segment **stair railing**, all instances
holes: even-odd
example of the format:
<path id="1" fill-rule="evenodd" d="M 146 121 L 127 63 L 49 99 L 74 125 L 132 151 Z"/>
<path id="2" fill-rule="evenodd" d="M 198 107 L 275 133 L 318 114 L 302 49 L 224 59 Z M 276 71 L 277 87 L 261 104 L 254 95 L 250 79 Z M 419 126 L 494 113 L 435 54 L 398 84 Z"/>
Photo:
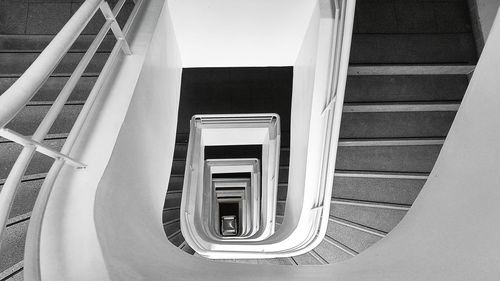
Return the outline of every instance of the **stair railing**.
<path id="1" fill-rule="evenodd" d="M 15 83 L 0 96 L 0 136 L 23 146 L 22 151 L 11 169 L 0 193 L 0 246 L 5 231 L 10 211 L 23 176 L 35 153 L 39 152 L 56 160 L 48 173 L 58 172 L 63 165 L 67 164 L 83 170 L 87 165 L 71 157 L 69 153 L 79 134 L 103 84 L 121 50 L 127 55 L 133 54 L 125 38 L 142 4 L 142 0 L 134 0 L 135 5 L 123 29 L 119 25 L 116 18 L 127 0 L 119 0 L 112 10 L 106 0 L 86 0 L 37 58 Z M 84 29 L 99 9 L 102 13 L 106 21 L 80 61 L 32 136 L 26 136 L 6 128 L 8 124 L 30 101 L 56 68 Z M 110 29 L 117 41 L 109 57 L 74 124 L 63 147 L 60 152 L 42 143 L 60 113 L 84 72 L 100 46 Z M 39 236 L 43 214 L 36 210 L 44 210 L 50 193 L 45 186 L 50 186 L 44 183 L 37 198 L 31 218 L 26 245 L 25 257 L 26 263 L 32 263 L 27 260 L 28 255 L 37 255 L 35 250 L 28 254 L 28 248 L 39 249 Z M 30 275 L 29 280 L 41 280 L 38 262 L 33 262 L 33 268 L 28 269 L 34 274 L 24 271 Z M 36 238 L 30 241 L 29 236 Z"/>

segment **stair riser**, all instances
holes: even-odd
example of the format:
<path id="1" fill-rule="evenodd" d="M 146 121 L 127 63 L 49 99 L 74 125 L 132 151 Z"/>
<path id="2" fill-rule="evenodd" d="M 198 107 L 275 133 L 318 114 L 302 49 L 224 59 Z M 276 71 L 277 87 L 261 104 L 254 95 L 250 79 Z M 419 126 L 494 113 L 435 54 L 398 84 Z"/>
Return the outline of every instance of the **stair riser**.
<path id="1" fill-rule="evenodd" d="M 356 9 L 354 27 L 354 33 L 456 33 L 471 32 L 470 16 L 466 1 L 421 1 L 415 0 L 399 1 L 383 0 L 381 1 L 360 1 L 356 3 Z"/>
<path id="2" fill-rule="evenodd" d="M 426 180 L 404 179 L 362 178 L 344 177 L 335 177 L 332 195 L 333 197 L 338 198 L 377 202 L 411 205 L 418 195 Z"/>
<path id="3" fill-rule="evenodd" d="M 40 123 L 50 109 L 49 105 L 38 105 L 34 106 L 28 106 L 21 110 L 16 116 L 6 127 L 26 136 L 33 135 Z M 49 134 L 56 134 L 69 133 L 81 110 L 84 105 L 65 105 L 49 131 Z"/>
<path id="4" fill-rule="evenodd" d="M 24 255 L 24 251 L 26 236 L 29 221 L 24 221 L 17 224 L 7 227 L 6 231 L 3 238 L 0 250 L 0 272 L 2 272 L 8 268 L 23 260 Z"/>
<path id="5" fill-rule="evenodd" d="M 0 178 L 5 179 L 14 163 L 22 150 L 22 146 L 10 142 L 8 143 L 0 143 L 0 155 L 3 157 L 0 157 Z M 47 172 L 53 162 L 53 159 L 39 153 L 36 153 L 29 165 L 26 172 L 26 175 L 38 174 Z M 59 151 L 64 143 L 65 139 L 56 139 L 54 140 L 47 140 L 43 142 L 45 144 Z"/>
<path id="6" fill-rule="evenodd" d="M 37 92 L 31 101 L 34 102 L 50 102 L 54 101 L 61 91 L 68 80 L 68 77 L 50 77 Z M 82 77 L 77 84 L 68 101 L 82 101 L 86 100 L 97 78 L 96 76 L 92 77 Z M 0 78 L 0 94 L 6 91 L 18 78 Z"/>
<path id="7" fill-rule="evenodd" d="M 34 204 L 41 186 L 43 182 L 43 179 L 37 179 L 39 180 L 23 181 L 19 187 L 13 203 L 12 208 L 10 212 L 9 217 L 10 218 L 25 214 L 32 211 Z M 3 187 L 3 185 L 0 185 L 0 191 Z"/>
<path id="8" fill-rule="evenodd" d="M 0 68 L 0 76 L 21 76 L 26 70 L 35 60 L 38 57 L 39 53 L 0 53 L 0 60 L 2 63 L 2 68 Z M 53 72 L 55 74 L 71 74 L 77 65 L 81 60 L 83 56 L 83 53 L 67 53 Z M 110 53 L 97 53 L 93 58 L 86 69 L 85 73 L 96 73 L 100 72 Z"/>
<path id="9" fill-rule="evenodd" d="M 21 35 L 28 34 L 32 34 L 36 35 L 43 34 L 52 35 L 58 33 L 70 18 L 78 9 L 81 4 L 81 1 L 59 0 L 55 2 L 45 1 L 26 2 L 24 1 L 2 1 L 0 8 L 0 18 L 5 19 L 0 22 L 0 34 L 17 34 Z M 104 18 L 101 12 L 97 11 L 95 15 L 81 34 L 96 34 L 100 29 L 104 22 Z M 132 1 L 128 0 L 125 4 L 118 17 L 118 22 L 122 28 L 134 5 Z M 110 6 L 113 7 L 117 0 L 109 0 Z"/>
<path id="10" fill-rule="evenodd" d="M 354 34 L 353 37 L 350 61 L 351 64 L 438 64 L 451 64 L 455 63 L 472 64 L 476 62 L 476 48 L 474 39 L 472 33 L 460 33 L 456 34 L 392 34 L 388 35 L 382 34 Z"/>
<path id="11" fill-rule="evenodd" d="M 53 40 L 54 36 L 52 35 L 0 35 L 0 52 L 14 52 L 18 51 L 37 52 L 41 52 Z M 90 35 L 80 35 L 70 49 L 69 52 L 84 51 L 89 47 L 96 36 Z M 110 52 L 114 46 L 116 40 L 113 35 L 108 35 L 99 46 L 98 52 Z"/>
<path id="12" fill-rule="evenodd" d="M 466 75 L 387 75 L 373 76 L 348 76 L 347 80 L 345 100 L 346 103 L 379 102 L 408 102 L 431 101 L 457 101 L 461 100 L 468 86 L 468 80 Z"/>
<path id="13" fill-rule="evenodd" d="M 409 172 L 418 172 L 427 173 L 431 171 L 434 164 L 441 149 L 441 145 L 430 145 L 428 146 L 392 146 L 370 147 L 339 147 L 337 155 L 336 168 L 338 170 L 380 171 Z"/>
<path id="14" fill-rule="evenodd" d="M 349 139 L 358 138 L 406 138 L 429 137 L 443 137 L 447 135 L 455 116 L 456 112 L 365 112 L 343 113 L 341 125 L 340 137 Z"/>
<path id="15" fill-rule="evenodd" d="M 330 209 L 330 215 L 342 218 L 353 222 L 359 224 L 382 231 L 386 232 L 390 232 L 401 220 L 405 215 L 407 211 L 378 208 L 365 207 L 346 205 L 340 205 L 332 203 Z"/>
<path id="16" fill-rule="evenodd" d="M 321 257 L 322 257 L 330 263 L 335 263 L 344 261 L 352 257 L 352 256 L 343 251 L 337 247 L 334 246 L 328 242 L 324 240 L 314 249 Z"/>
<path id="17" fill-rule="evenodd" d="M 381 239 L 380 237 L 370 234 L 345 226 L 330 222 L 327 229 L 327 235 L 331 237 L 335 237 L 335 240 L 350 248 L 355 251 L 359 253 L 363 251 L 377 242 Z"/>

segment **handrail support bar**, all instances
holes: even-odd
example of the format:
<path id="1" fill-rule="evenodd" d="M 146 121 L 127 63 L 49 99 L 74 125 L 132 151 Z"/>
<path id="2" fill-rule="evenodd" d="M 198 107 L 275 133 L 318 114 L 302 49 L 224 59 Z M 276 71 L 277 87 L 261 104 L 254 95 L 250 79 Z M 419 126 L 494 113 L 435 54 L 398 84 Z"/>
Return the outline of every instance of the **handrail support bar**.
<path id="1" fill-rule="evenodd" d="M 45 155 L 55 159 L 63 159 L 67 163 L 77 168 L 81 169 L 86 167 L 86 165 L 76 160 L 53 149 L 41 143 L 30 138 L 13 131 L 5 128 L 0 128 L 0 136 L 1 136 L 14 142 L 24 146 L 25 147 L 31 146 L 35 147 L 35 150 Z"/>
<path id="2" fill-rule="evenodd" d="M 118 41 L 122 41 L 121 47 L 122 47 L 123 52 L 127 55 L 131 55 L 132 53 L 129 46 L 124 34 L 117 21 L 115 15 L 106 1 L 104 1 L 100 4 L 100 8 L 103 14 L 107 21 L 111 21 L 111 29 L 114 35 Z"/>

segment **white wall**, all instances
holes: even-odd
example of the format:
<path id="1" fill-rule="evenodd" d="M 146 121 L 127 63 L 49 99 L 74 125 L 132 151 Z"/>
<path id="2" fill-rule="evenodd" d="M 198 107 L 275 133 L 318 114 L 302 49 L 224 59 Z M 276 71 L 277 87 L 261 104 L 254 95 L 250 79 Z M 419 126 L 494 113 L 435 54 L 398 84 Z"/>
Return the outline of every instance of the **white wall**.
<path id="1" fill-rule="evenodd" d="M 308 27 L 310 16 L 315 6 L 316 1 L 290 0 L 180 0 L 168 0 L 172 16 L 175 31 L 178 36 L 179 47 L 184 67 L 259 66 L 289 66 L 294 64 L 301 46 L 304 35 Z"/>
<path id="2" fill-rule="evenodd" d="M 120 129 L 134 92 L 155 26 L 163 5 L 163 0 L 151 0 L 145 1 L 135 20 L 141 24 L 132 26 L 127 39 L 134 55 L 126 56 L 120 53 L 107 81 L 103 86 L 83 129 L 70 155 L 88 165 L 85 170 L 77 170 L 70 166 L 64 166 L 53 186 L 53 190 L 48 202 L 42 225 L 42 235 L 40 239 L 40 257 L 42 280 L 80 280 L 84 281 L 93 280 L 110 280 L 97 235 L 94 217 L 94 211 L 97 188 L 102 175 L 111 156 Z"/>
<path id="3" fill-rule="evenodd" d="M 175 32 L 172 28 L 169 12 L 165 5 L 161 15 L 128 111 L 115 146 L 112 157 L 101 180 L 96 198 L 96 226 L 112 280 L 142 280 L 133 269 L 144 267 L 142 254 L 154 259 L 154 254 L 157 248 L 167 252 L 176 250 L 167 240 L 162 227 L 162 211 L 169 180 L 175 144 L 182 68 Z"/>

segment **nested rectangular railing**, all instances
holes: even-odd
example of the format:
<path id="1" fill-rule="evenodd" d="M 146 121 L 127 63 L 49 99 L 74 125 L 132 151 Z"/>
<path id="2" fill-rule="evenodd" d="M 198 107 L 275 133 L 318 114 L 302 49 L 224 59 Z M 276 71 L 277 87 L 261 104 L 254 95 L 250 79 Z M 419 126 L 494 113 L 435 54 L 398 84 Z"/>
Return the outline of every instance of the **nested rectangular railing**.
<path id="1" fill-rule="evenodd" d="M 134 7 L 122 29 L 116 19 L 122 8 L 127 0 L 119 0 L 112 9 L 105 0 L 86 0 L 38 57 L 15 83 L 0 96 L 0 136 L 23 146 L 22 151 L 13 165 L 0 193 L 0 246 L 6 229 L 6 225 L 13 202 L 23 177 L 35 153 L 39 152 L 55 160 L 48 174 L 57 174 L 63 165 L 67 164 L 79 169 L 83 169 L 87 166 L 78 160 L 72 158 L 69 154 L 102 87 L 118 55 L 122 50 L 126 56 L 133 53 L 126 39 L 132 23 L 140 8 L 143 0 L 134 0 Z M 74 70 L 34 133 L 30 137 L 6 128 L 9 123 L 30 101 L 51 75 L 92 18 L 100 9 L 105 19 L 104 24 Z M 101 44 L 110 30 L 116 39 L 116 43 L 80 112 L 60 152 L 42 143 L 50 130 Z M 50 193 L 51 184 L 44 183 L 37 198 L 32 214 L 26 242 L 25 259 L 25 276 L 30 280 L 40 280 L 40 274 L 38 258 L 39 236 L 43 214 Z"/>

